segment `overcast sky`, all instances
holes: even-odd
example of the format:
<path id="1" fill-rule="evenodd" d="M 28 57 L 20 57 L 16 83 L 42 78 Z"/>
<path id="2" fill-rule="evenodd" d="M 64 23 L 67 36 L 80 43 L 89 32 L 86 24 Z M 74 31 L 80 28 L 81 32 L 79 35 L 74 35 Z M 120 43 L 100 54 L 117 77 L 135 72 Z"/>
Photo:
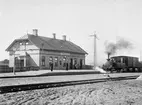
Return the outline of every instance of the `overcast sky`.
<path id="1" fill-rule="evenodd" d="M 9 54 L 5 50 L 12 42 L 15 39 L 20 37 L 24 35 L 28 32 L 28 33 L 32 33 L 32 29 L 37 28 L 40 36 L 44 36 L 53 37 L 51 33 L 56 33 L 58 39 L 62 39 L 62 35 L 67 35 L 67 39 L 73 42 L 83 48 L 83 49 L 89 53 L 86 57 L 86 63 L 89 64 L 93 63 L 93 37 L 88 36 L 96 33 L 99 39 L 97 42 L 97 58 L 98 64 L 105 61 L 107 57 L 104 51 L 105 47 L 104 46 L 105 41 L 111 41 L 115 42 L 118 37 L 122 37 L 132 42 L 134 46 L 134 49 L 123 51 L 117 52 L 117 55 L 121 55 L 122 53 L 126 55 L 131 55 L 139 57 L 142 44 L 141 38 L 142 34 L 142 0 L 0 0 L 0 56 L 0 60 L 7 59 L 9 58 Z"/>

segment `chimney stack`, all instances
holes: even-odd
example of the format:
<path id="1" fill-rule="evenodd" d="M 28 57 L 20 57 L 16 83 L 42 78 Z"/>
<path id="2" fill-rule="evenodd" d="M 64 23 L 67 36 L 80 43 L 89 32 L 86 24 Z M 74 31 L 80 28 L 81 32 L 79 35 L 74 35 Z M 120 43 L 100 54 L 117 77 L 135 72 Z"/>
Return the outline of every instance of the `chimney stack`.
<path id="1" fill-rule="evenodd" d="M 33 35 L 38 36 L 38 29 L 33 29 Z"/>
<path id="2" fill-rule="evenodd" d="M 111 60 L 110 59 L 110 53 L 108 53 L 108 57 L 107 61 Z"/>
<path id="3" fill-rule="evenodd" d="M 66 41 L 66 35 L 63 35 L 63 40 Z"/>
<path id="4" fill-rule="evenodd" d="M 56 39 L 56 33 L 53 33 L 53 38 Z"/>

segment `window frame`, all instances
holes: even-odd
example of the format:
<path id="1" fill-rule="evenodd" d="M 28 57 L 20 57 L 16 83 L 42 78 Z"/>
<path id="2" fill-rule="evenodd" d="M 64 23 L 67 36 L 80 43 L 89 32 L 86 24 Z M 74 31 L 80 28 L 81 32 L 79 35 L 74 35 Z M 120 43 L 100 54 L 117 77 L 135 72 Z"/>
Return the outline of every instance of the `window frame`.
<path id="1" fill-rule="evenodd" d="M 45 66 L 45 56 L 42 56 L 41 59 L 41 66 Z"/>
<path id="2" fill-rule="evenodd" d="M 58 67 L 58 57 L 56 57 L 54 58 L 55 62 L 55 67 Z"/>

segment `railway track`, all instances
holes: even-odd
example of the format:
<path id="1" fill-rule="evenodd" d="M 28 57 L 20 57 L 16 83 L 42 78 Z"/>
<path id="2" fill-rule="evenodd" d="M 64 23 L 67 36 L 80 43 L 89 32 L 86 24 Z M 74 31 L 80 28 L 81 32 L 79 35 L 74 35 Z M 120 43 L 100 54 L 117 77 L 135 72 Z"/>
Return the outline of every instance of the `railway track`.
<path id="1" fill-rule="evenodd" d="M 0 89 L 0 94 L 12 92 L 24 91 L 29 90 L 37 89 L 50 88 L 56 87 L 69 86 L 73 85 L 88 84 L 101 82 L 112 81 L 127 80 L 132 79 L 136 79 L 139 75 L 135 76 L 119 77 L 107 78 L 99 79 L 93 79 L 87 80 L 71 81 L 59 82 L 45 83 L 31 84 L 17 85 L 5 86 L 1 86 Z"/>

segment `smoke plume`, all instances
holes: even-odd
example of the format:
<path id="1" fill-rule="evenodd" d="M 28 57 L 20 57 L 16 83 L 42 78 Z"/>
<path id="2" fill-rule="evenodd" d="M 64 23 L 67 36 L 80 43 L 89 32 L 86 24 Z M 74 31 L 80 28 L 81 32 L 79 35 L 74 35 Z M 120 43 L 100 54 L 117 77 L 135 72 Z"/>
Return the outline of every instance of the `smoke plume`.
<path id="1" fill-rule="evenodd" d="M 107 55 L 111 55 L 115 54 L 117 47 L 116 49 L 116 44 L 111 42 L 111 43 L 106 42 L 105 45 L 105 53 L 109 54 Z"/>
<path id="2" fill-rule="evenodd" d="M 119 49 L 128 49 L 133 48 L 132 43 L 124 39 L 119 39 L 116 44 L 118 50 Z"/>
<path id="3" fill-rule="evenodd" d="M 127 40 L 123 39 L 124 38 L 120 38 L 115 42 L 117 43 L 109 42 L 105 42 L 105 52 L 108 56 L 108 60 L 110 55 L 114 55 L 118 50 L 127 49 L 125 50 L 130 49 L 134 48 L 133 47 L 132 43 Z"/>

